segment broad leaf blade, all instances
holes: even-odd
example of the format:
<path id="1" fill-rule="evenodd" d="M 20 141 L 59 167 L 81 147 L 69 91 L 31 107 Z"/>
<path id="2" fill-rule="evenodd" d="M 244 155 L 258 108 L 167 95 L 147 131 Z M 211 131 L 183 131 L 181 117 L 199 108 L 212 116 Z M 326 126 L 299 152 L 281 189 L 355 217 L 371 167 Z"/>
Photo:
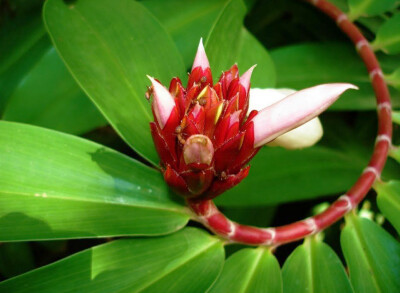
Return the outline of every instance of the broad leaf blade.
<path id="1" fill-rule="evenodd" d="M 1 283 L 0 284 L 0 292 L 38 292 L 42 293 L 49 292 L 96 292 L 100 293 L 119 292 L 205 292 L 217 277 L 223 265 L 224 255 L 222 244 L 219 240 L 202 231 L 192 228 L 188 228 L 166 237 L 153 238 L 117 240 L 110 243 L 98 246 L 76 254 L 40 269 L 28 273 Z"/>
<path id="2" fill-rule="evenodd" d="M 293 88 L 298 90 L 323 83 L 342 82 L 347 82 L 352 83 L 358 86 L 360 90 L 345 93 L 328 109 L 333 110 L 371 110 L 376 109 L 376 100 L 366 68 L 352 46 L 346 44 L 336 43 L 310 44 L 304 44 L 288 46 L 271 51 L 271 56 L 275 64 L 277 72 L 277 87 Z M 382 56 L 380 60 L 384 72 L 392 72 L 399 64 L 399 58 L 389 58 Z M 394 108 L 400 106 L 400 99 L 397 91 L 392 90 L 393 104 Z M 337 60 L 341 60 L 340 66 Z"/>
<path id="3" fill-rule="evenodd" d="M 185 0 L 146 0 L 142 2 L 158 19 L 170 34 L 181 53 L 185 63 L 186 68 L 191 68 L 195 55 L 200 38 L 205 39 L 215 20 L 220 13 L 221 9 L 225 6 L 226 0 L 193 0 L 189 1 Z"/>
<path id="4" fill-rule="evenodd" d="M 350 9 L 349 16 L 351 19 L 355 19 L 361 16 L 369 16 L 378 15 L 383 13 L 394 8 L 397 0 L 348 0 Z"/>
<path id="5" fill-rule="evenodd" d="M 278 292 L 282 292 L 282 282 L 279 264 L 270 251 L 260 248 L 256 249 L 243 249 L 228 258 L 221 274 L 209 292 L 212 293 L 222 293 L 229 292 L 242 293 L 265 292 L 273 293 Z"/>
<path id="6" fill-rule="evenodd" d="M 243 21 L 246 11 L 246 7 L 242 0 L 228 0 L 224 8 L 214 23 L 206 40 L 205 46 L 210 65 L 211 68 L 214 74 L 214 80 L 218 79 L 218 74 L 223 71 L 228 70 L 236 61 L 239 52 L 238 39 L 242 29 Z"/>
<path id="7" fill-rule="evenodd" d="M 390 150 L 389 155 L 395 159 L 399 164 L 400 162 L 400 147 L 396 146 L 397 147 L 394 147 Z"/>
<path id="8" fill-rule="evenodd" d="M 400 245 L 390 234 L 373 222 L 365 218 L 360 218 L 351 213 L 346 219 L 346 225 L 341 234 L 341 246 L 349 269 L 350 279 L 356 293 L 389 292 L 397 292 L 400 287 Z"/>
<path id="9" fill-rule="evenodd" d="M 393 122 L 400 125 L 400 111 L 394 111 L 393 110 L 392 115 Z M 400 69 L 399 71 L 399 76 L 400 74 Z M 400 83 L 400 78 L 399 80 L 399 85 Z"/>
<path id="10" fill-rule="evenodd" d="M 400 181 L 393 180 L 388 182 L 376 182 L 374 187 L 378 193 L 377 202 L 379 208 L 382 212 L 389 220 L 393 225 L 396 229 L 400 235 Z"/>
<path id="11" fill-rule="evenodd" d="M 124 140 L 139 153 L 155 164 L 159 161 L 152 141 L 148 123 L 153 120 L 149 104 L 143 96 L 149 83 L 145 74 L 153 76 L 166 84 L 172 77 L 181 75 L 186 72 L 182 59 L 172 40 L 165 30 L 144 6 L 136 1 L 124 0 L 120 1 L 102 0 L 77 1 L 72 4 L 68 4 L 61 0 L 51 0 L 46 2 L 44 12 L 45 23 L 57 50 L 80 85 Z"/>
<path id="12" fill-rule="evenodd" d="M 243 27 L 239 36 L 237 36 L 238 42 L 240 41 L 238 56 L 235 60 L 237 63 L 242 73 L 244 73 L 247 69 L 256 64 L 258 65 L 254 70 L 251 79 L 251 88 L 257 87 L 261 88 L 274 87 L 276 84 L 276 76 L 275 67 L 273 62 L 267 50 L 263 46 L 247 29 Z M 231 67 L 227 67 L 226 70 Z"/>
<path id="13" fill-rule="evenodd" d="M 188 217 L 183 207 L 170 198 L 168 188 L 163 181 L 161 174 L 155 170 L 145 166 L 117 152 L 100 145 L 75 137 L 36 127 L 7 122 L 0 122 L 0 241 L 99 237 L 125 235 L 149 235 L 169 233 L 181 228 L 186 224 Z"/>
<path id="14" fill-rule="evenodd" d="M 216 199 L 216 203 L 227 206 L 241 206 L 245 205 L 250 206 L 267 205 L 304 199 L 317 197 L 322 195 L 333 194 L 344 191 L 350 187 L 357 178 L 364 167 L 364 163 L 354 159 L 353 155 L 319 146 L 316 146 L 301 150 L 286 150 L 282 148 L 276 148 L 264 147 L 260 151 L 250 163 L 251 167 L 248 177 L 240 184 L 225 193 Z"/>
<path id="15" fill-rule="evenodd" d="M 380 49 L 387 53 L 391 54 L 395 54 L 400 53 L 400 36 L 398 32 L 400 31 L 400 14 L 396 14 L 385 22 L 379 29 L 376 35 L 375 41 L 371 44 L 374 49 Z"/>
<path id="16" fill-rule="evenodd" d="M 322 292 L 335 292 L 339 293 L 346 292 L 353 292 L 348 278 L 340 260 L 333 250 L 326 244 L 315 239 L 306 239 L 304 244 L 296 248 L 288 258 L 283 266 L 282 273 L 284 288 L 284 292 L 309 293 L 313 292 L 317 293 Z"/>
<path id="17" fill-rule="evenodd" d="M 82 91 L 73 79 L 55 50 L 49 43 L 48 48 L 42 57 L 37 61 L 36 65 L 24 74 L 22 82 L 20 82 L 10 97 L 6 108 L 3 115 L 3 120 L 22 122 L 50 128 L 64 132 L 75 134 L 82 134 L 95 128 L 106 124 L 105 120 L 93 104 Z"/>
<path id="18" fill-rule="evenodd" d="M 33 13 L 29 13 L 31 14 L 18 16 L 12 21 L 5 22 L 1 27 L 0 34 L 0 107 L 0 114 L 2 113 L 10 95 L 21 80 L 26 71 L 33 67 L 37 60 L 42 56 L 49 44 L 48 38 L 45 35 L 45 31 L 41 22 L 40 15 Z"/>

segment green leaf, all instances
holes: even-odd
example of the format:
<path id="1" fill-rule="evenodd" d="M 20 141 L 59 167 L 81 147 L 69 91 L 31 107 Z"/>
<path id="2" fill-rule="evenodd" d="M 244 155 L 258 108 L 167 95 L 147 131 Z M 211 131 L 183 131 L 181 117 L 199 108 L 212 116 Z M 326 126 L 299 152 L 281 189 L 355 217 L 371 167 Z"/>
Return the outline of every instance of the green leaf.
<path id="1" fill-rule="evenodd" d="M 64 132 L 76 134 L 81 134 L 107 123 L 92 103 L 81 90 L 73 79 L 53 47 L 49 44 L 47 51 L 30 70 L 25 73 L 23 79 L 18 85 L 10 97 L 6 108 L 3 115 L 4 120 L 14 121 L 27 123 L 50 128 Z"/>
<path id="2" fill-rule="evenodd" d="M 283 87 L 297 89 L 297 90 L 323 83 L 340 82 L 349 82 L 358 86 L 360 90 L 354 91 L 350 91 L 342 95 L 340 99 L 329 108 L 331 110 L 369 110 L 376 109 L 376 104 L 375 95 L 371 85 L 367 70 L 352 46 L 347 44 L 337 43 L 308 43 L 310 44 L 291 45 L 271 51 L 271 56 L 275 64 L 277 72 L 277 87 Z M 379 56 L 381 63 L 384 72 L 390 72 L 399 66 L 399 58 Z M 396 95 L 392 94 L 394 107 L 400 107 L 400 97 L 396 91 Z M 340 66 L 337 64 L 340 59 Z"/>
<path id="3" fill-rule="evenodd" d="M 336 6 L 341 10 L 345 12 L 349 11 L 348 10 L 348 0 L 332 0 L 328 1 L 330 2 Z"/>
<path id="4" fill-rule="evenodd" d="M 265 147 L 251 160 L 249 176 L 237 186 L 216 198 L 216 202 L 221 205 L 230 207 L 235 206 L 252 206 L 256 207 L 332 195 L 344 192 L 351 187 L 367 165 L 372 152 L 376 136 L 376 112 L 347 113 L 345 117 L 342 113 L 330 112 L 320 116 L 324 130 L 324 136 L 318 145 L 301 150 L 288 150 L 276 147 Z M 397 161 L 389 159 L 382 174 L 382 180 L 393 179 L 400 180 L 400 175 Z M 346 117 L 351 117 L 352 125 L 348 124 Z"/>
<path id="5" fill-rule="evenodd" d="M 388 182 L 381 182 L 377 181 L 374 186 L 374 187 L 378 194 L 377 201 L 379 208 L 382 212 L 389 220 L 393 225 L 396 229 L 400 235 L 400 181 L 393 180 Z"/>
<path id="6" fill-rule="evenodd" d="M 158 160 L 149 129 L 149 122 L 153 120 L 149 103 L 144 96 L 146 85 L 150 85 L 145 74 L 153 76 L 165 84 L 169 82 L 172 77 L 184 75 L 185 71 L 182 59 L 172 40 L 165 30 L 152 14 L 141 4 L 135 1 L 125 0 L 117 1 L 101 0 L 78 1 L 68 4 L 61 0 L 50 0 L 45 3 L 44 12 L 45 23 L 56 48 L 78 82 L 86 93 L 90 97 L 114 128 L 126 142 L 140 154 L 150 161 L 155 164 Z"/>
<path id="7" fill-rule="evenodd" d="M 368 16 L 381 14 L 389 10 L 393 9 L 396 5 L 396 0 L 348 0 L 350 9 L 349 16 L 350 19 L 354 20 L 361 16 Z"/>
<path id="8" fill-rule="evenodd" d="M 243 249 L 228 258 L 221 274 L 209 292 L 212 293 L 223 293 L 230 292 L 241 293 L 266 292 L 271 293 L 278 292 L 282 292 L 282 281 L 279 263 L 269 250 L 266 250 L 262 248 L 253 249 L 247 248 L 249 249 Z"/>
<path id="9" fill-rule="evenodd" d="M 248 177 L 240 184 L 217 198 L 215 203 L 227 206 L 249 206 L 268 205 L 317 197 L 322 195 L 333 194 L 344 191 L 350 187 L 360 174 L 361 170 L 365 167 L 363 161 L 356 160 L 352 154 L 348 154 L 335 150 L 319 146 L 298 150 L 286 150 L 282 148 L 274 147 L 263 147 L 251 162 L 251 168 Z"/>
<path id="10" fill-rule="evenodd" d="M 267 227 L 271 225 L 275 215 L 276 210 L 276 206 L 244 206 L 234 207 L 236 206 L 230 207 L 224 206 L 222 211 L 228 218 L 234 221 L 242 224 L 247 225 L 262 227 Z"/>
<path id="11" fill-rule="evenodd" d="M 12 277 L 26 272 L 34 268 L 34 258 L 29 243 L 18 242 L 14 243 L 0 243 L 0 274 L 7 278 L 11 278 Z"/>
<path id="12" fill-rule="evenodd" d="M 385 75 L 385 81 L 390 85 L 397 89 L 399 92 L 400 90 L 400 67 L 395 70 L 395 71 L 388 75 Z M 393 116 L 393 119 L 395 119 L 395 116 Z"/>
<path id="13" fill-rule="evenodd" d="M 14 20 L 6 22 L 1 26 L 0 35 L 0 66 L 0 114 L 2 113 L 10 95 L 21 80 L 25 72 L 31 68 L 42 55 L 45 50 L 48 46 L 49 42 L 42 24 L 39 14 L 32 13 L 27 15 L 18 16 Z"/>
<path id="14" fill-rule="evenodd" d="M 193 0 L 189 1 L 185 0 L 171 0 L 167 1 L 163 0 L 146 0 L 141 2 L 147 9 L 153 13 L 166 29 L 168 31 L 182 55 L 186 68 L 191 68 L 195 55 L 199 41 L 201 37 L 206 38 L 208 33 L 223 7 L 225 6 L 226 0 Z"/>
<path id="15" fill-rule="evenodd" d="M 184 58 L 186 67 L 191 68 L 200 37 L 205 37 L 211 29 L 213 22 L 218 16 L 223 7 L 231 11 L 232 5 L 244 7 L 239 3 L 226 6 L 227 1 L 196 0 L 192 1 L 175 0 L 169 1 L 150 0 L 142 2 L 162 23 L 171 35 Z M 232 66 L 234 62 L 238 63 L 239 67 L 243 72 L 255 64 L 259 64 L 252 75 L 252 87 L 273 87 L 276 81 L 274 65 L 267 51 L 250 32 L 243 27 L 237 31 L 237 35 L 234 35 L 234 41 L 230 32 L 222 32 L 218 32 L 220 24 L 223 20 L 213 26 L 214 33 L 220 33 L 222 37 L 229 37 L 228 41 L 234 43 L 229 50 L 232 55 L 229 62 L 226 62 L 221 70 L 226 70 Z M 220 71 L 212 66 L 214 77 L 218 78 Z M 215 48 L 211 45 L 211 52 L 207 47 L 207 52 L 209 59 Z M 243 16 L 235 22 L 235 29 L 242 22 Z M 232 17 L 227 12 L 223 18 Z M 179 9 L 179 14 L 173 13 Z M 221 42 L 217 44 L 221 47 Z M 224 35 L 228 33 L 229 36 Z"/>
<path id="16" fill-rule="evenodd" d="M 251 80 L 251 88 L 258 87 L 263 88 L 270 87 L 274 87 L 276 84 L 276 73 L 274 64 L 268 52 L 258 40 L 246 29 L 242 28 L 240 36 L 238 36 L 238 40 L 240 40 L 239 51 L 236 61 L 243 74 L 248 69 L 255 64 L 258 66 L 254 69 Z M 227 67 L 225 70 L 229 69 Z"/>
<path id="17" fill-rule="evenodd" d="M 400 53 L 400 36 L 398 33 L 400 30 L 400 13 L 395 15 L 386 21 L 379 29 L 376 35 L 376 37 L 372 44 L 371 44 L 374 50 L 382 50 L 386 53 L 392 54 L 396 54 Z"/>
<path id="18" fill-rule="evenodd" d="M 246 7 L 242 0 L 227 0 L 225 6 L 211 28 L 210 32 L 205 43 L 205 47 L 212 71 L 214 72 L 214 79 L 216 79 L 220 72 L 225 71 L 231 67 L 237 60 L 239 50 L 238 41 L 239 43 L 238 37 L 241 33 L 244 18 L 246 11 Z"/>
<path id="19" fill-rule="evenodd" d="M 379 29 L 385 22 L 387 18 L 387 16 L 383 15 L 377 15 L 379 16 L 370 17 L 372 16 L 366 17 L 361 17 L 356 21 L 359 23 L 363 26 L 364 26 L 369 30 L 375 35 Z"/>
<path id="20" fill-rule="evenodd" d="M 341 246 L 349 269 L 350 279 L 356 293 L 389 292 L 397 292 L 400 287 L 400 244 L 388 233 L 382 228 L 370 220 L 365 218 L 360 218 L 353 214 L 349 214 L 346 218 L 346 225 L 341 234 Z"/>
<path id="21" fill-rule="evenodd" d="M 0 126 L 0 241 L 10 241 L 73 238 L 104 237 L 123 235 L 153 235 L 169 233 L 182 228 L 189 219 L 183 206 L 173 201 L 160 173 L 124 155 L 100 145 L 72 136 L 36 127 L 3 121 Z"/>
<path id="22" fill-rule="evenodd" d="M 101 293 L 118 292 L 122 293 L 129 292 L 206 292 L 217 277 L 223 265 L 224 255 L 221 241 L 216 238 L 210 236 L 205 232 L 192 228 L 188 228 L 166 237 L 118 240 L 86 250 L 47 266 L 1 283 L 0 284 L 0 292 L 38 292 L 42 293 L 51 292 L 96 292 Z"/>
<path id="23" fill-rule="evenodd" d="M 399 164 L 400 162 L 400 147 L 396 146 L 393 146 L 391 150 L 389 151 L 389 155 L 395 159 Z"/>
<path id="24" fill-rule="evenodd" d="M 340 293 L 347 292 L 353 292 L 350 283 L 340 260 L 333 250 L 326 244 L 315 239 L 306 239 L 303 245 L 297 247 L 287 259 L 283 267 L 282 272 L 284 292 L 308 293 L 315 292 L 329 292 L 331 293 L 336 292 Z"/>
<path id="25" fill-rule="evenodd" d="M 400 125 L 400 111 L 394 111 L 393 110 L 392 115 L 393 122 Z"/>

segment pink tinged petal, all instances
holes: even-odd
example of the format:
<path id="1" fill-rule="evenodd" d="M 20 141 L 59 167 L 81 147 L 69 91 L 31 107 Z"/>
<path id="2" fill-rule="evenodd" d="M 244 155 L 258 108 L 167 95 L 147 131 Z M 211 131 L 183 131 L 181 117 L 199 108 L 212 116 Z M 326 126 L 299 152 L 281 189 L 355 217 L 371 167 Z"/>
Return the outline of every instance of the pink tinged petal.
<path id="1" fill-rule="evenodd" d="M 195 58 L 192 68 L 192 72 L 196 67 L 200 67 L 204 70 L 210 67 L 209 64 L 208 58 L 207 58 L 205 50 L 203 45 L 202 38 L 201 38 Z"/>
<path id="2" fill-rule="evenodd" d="M 154 98 L 153 101 L 153 109 L 158 123 L 161 129 L 164 128 L 172 112 L 176 106 L 174 99 L 168 90 L 161 84 L 153 78 L 147 75 L 151 82 L 152 82 Z"/>
<path id="3" fill-rule="evenodd" d="M 343 92 L 349 89 L 359 89 L 355 86 L 347 83 L 337 83 L 335 84 L 324 84 L 302 90 L 290 95 L 279 102 L 273 104 L 263 109 L 253 118 L 254 128 L 254 147 L 256 148 L 265 144 L 286 132 L 303 124 L 317 116 L 335 102 Z"/>
<path id="4" fill-rule="evenodd" d="M 279 146 L 288 149 L 299 149 L 309 147 L 318 142 L 322 137 L 323 133 L 323 129 L 319 119 L 315 118 L 294 129 L 283 134 L 267 144 L 267 146 Z M 253 110 L 261 110 L 283 99 L 287 96 L 296 92 L 296 90 L 284 88 L 277 89 L 269 88 L 264 89 L 252 88 L 250 91 L 250 100 L 248 114 Z"/>
<path id="5" fill-rule="evenodd" d="M 234 124 L 239 122 L 239 117 L 242 111 L 240 110 L 238 110 L 231 114 L 230 119 L 229 125 L 228 128 L 229 128 Z"/>
<path id="6" fill-rule="evenodd" d="M 188 138 L 185 143 L 183 147 L 183 154 L 184 160 L 187 165 L 193 164 L 198 165 L 206 165 L 206 166 L 210 165 L 213 159 L 214 153 L 214 149 L 213 144 L 209 138 L 205 135 L 197 134 L 198 135 L 193 135 Z"/>
<path id="7" fill-rule="evenodd" d="M 257 65 L 256 64 L 251 67 L 241 76 L 240 77 L 239 82 L 245 89 L 247 94 L 249 92 L 251 76 L 254 69 Z"/>

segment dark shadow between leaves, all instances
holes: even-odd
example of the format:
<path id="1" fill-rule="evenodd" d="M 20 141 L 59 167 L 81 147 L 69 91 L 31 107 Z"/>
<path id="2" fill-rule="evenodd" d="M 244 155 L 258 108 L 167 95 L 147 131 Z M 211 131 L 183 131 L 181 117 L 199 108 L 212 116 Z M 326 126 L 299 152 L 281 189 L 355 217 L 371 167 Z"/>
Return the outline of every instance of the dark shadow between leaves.
<path id="1" fill-rule="evenodd" d="M 20 212 L 13 212 L 5 215 L 0 218 L 0 241 L 6 242 L 10 241 L 43 240 L 65 239 L 76 238 L 96 238 L 97 236 L 91 232 L 83 231 L 54 230 L 43 220 L 32 217 Z"/>

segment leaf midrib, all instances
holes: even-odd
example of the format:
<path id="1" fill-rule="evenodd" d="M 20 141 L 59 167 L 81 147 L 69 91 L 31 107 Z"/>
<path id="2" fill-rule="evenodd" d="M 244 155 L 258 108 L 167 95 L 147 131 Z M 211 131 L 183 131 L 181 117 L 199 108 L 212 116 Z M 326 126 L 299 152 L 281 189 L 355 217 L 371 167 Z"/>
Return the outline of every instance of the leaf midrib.
<path id="1" fill-rule="evenodd" d="M 376 272 L 375 272 L 371 263 L 370 258 L 366 249 L 363 248 L 367 248 L 367 246 L 363 237 L 362 236 L 362 232 L 359 226 L 360 223 L 358 221 L 355 217 L 354 215 L 350 214 L 348 218 L 349 220 L 350 218 L 350 222 L 354 228 L 355 233 L 353 234 L 356 236 L 355 239 L 358 243 L 358 244 L 361 248 L 360 253 L 361 257 L 365 260 L 366 265 L 368 266 L 368 270 L 372 273 L 371 276 L 372 281 L 375 286 L 377 290 L 377 292 L 381 293 L 382 292 L 377 281 L 376 276 Z"/>
<path id="2" fill-rule="evenodd" d="M 143 285 L 139 288 L 134 291 L 131 291 L 137 293 L 142 292 L 158 282 L 181 267 L 190 262 L 201 255 L 202 254 L 206 252 L 212 247 L 219 244 L 219 240 L 215 239 L 215 241 L 213 238 L 213 242 L 206 246 L 202 249 L 198 251 L 182 262 L 173 267 L 168 271 L 158 277 L 157 277 L 153 279 L 149 282 Z M 127 287 L 122 289 L 114 293 L 124 292 L 127 288 L 128 290 L 130 286 Z"/>
<path id="3" fill-rule="evenodd" d="M 88 28 L 99 41 L 102 46 L 109 55 L 110 58 L 114 63 L 121 71 L 121 73 L 122 79 L 129 89 L 132 95 L 138 103 L 139 103 L 140 107 L 145 114 L 149 122 L 150 120 L 151 122 L 151 117 L 150 115 L 146 110 L 144 106 L 140 101 L 131 84 L 127 78 L 126 72 L 123 66 L 122 65 L 114 55 L 111 51 L 102 37 L 94 28 L 90 23 L 79 10 L 77 6 L 74 6 L 75 11 L 77 15 L 81 18 L 84 23 L 86 23 Z"/>
<path id="4" fill-rule="evenodd" d="M 109 202 L 96 200 L 92 200 L 81 198 L 81 199 L 62 196 L 47 195 L 44 198 L 42 195 L 36 196 L 32 193 L 27 193 L 10 191 L 6 191 L 0 190 L 0 194 L 5 194 L 31 197 L 41 199 L 53 199 L 58 200 L 56 199 L 68 201 L 87 203 L 92 203 L 103 204 L 108 205 L 108 204 L 117 206 L 138 208 L 158 210 L 164 211 L 168 211 L 178 213 L 189 217 L 189 213 L 185 211 L 185 207 L 182 207 L 182 209 L 174 208 L 170 208 L 150 205 L 136 204 L 136 205 L 132 203 L 124 204 L 117 202 Z"/>
<path id="5" fill-rule="evenodd" d="M 246 293 L 249 286 L 254 278 L 254 274 L 260 264 L 264 251 L 262 248 L 259 248 L 259 252 L 258 250 L 257 253 L 256 257 L 253 262 L 253 265 L 249 268 L 246 280 L 242 283 L 243 285 L 238 292 L 239 293 Z"/>

